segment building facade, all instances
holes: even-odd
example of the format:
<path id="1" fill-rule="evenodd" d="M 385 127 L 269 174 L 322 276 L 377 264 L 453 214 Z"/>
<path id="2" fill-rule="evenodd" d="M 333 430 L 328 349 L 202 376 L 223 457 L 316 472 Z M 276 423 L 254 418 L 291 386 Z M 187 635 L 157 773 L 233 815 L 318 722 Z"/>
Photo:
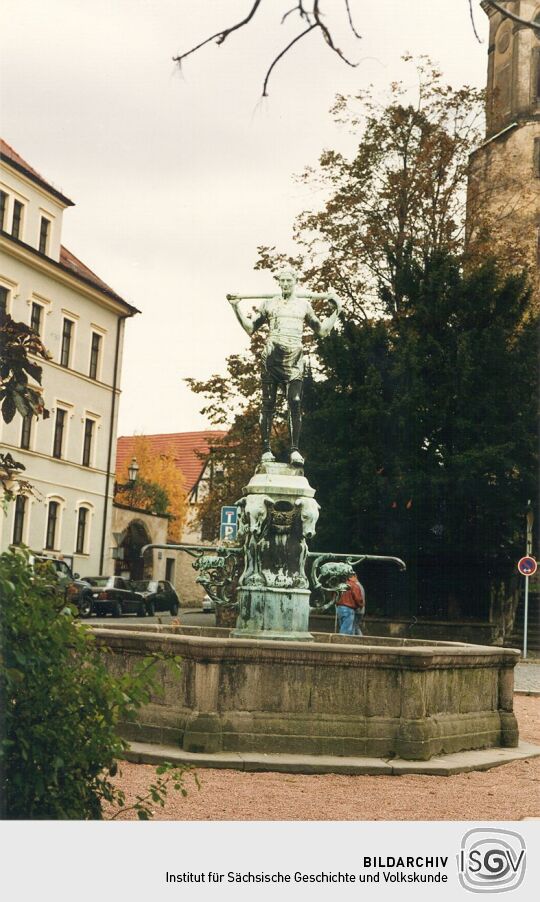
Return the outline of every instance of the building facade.
<path id="1" fill-rule="evenodd" d="M 23 418 L 17 413 L 9 425 L 0 420 L 1 447 L 26 467 L 24 475 L 35 487 L 36 497 L 19 496 L 0 520 L 0 549 L 23 543 L 37 552 L 66 559 L 81 576 L 113 571 L 111 525 L 114 482 L 117 420 L 125 320 L 138 312 L 62 245 L 62 217 L 72 202 L 43 178 L 4 141 L 0 141 L 0 303 L 15 320 L 27 323 L 39 334 L 52 359 L 38 362 L 43 367 L 42 386 L 45 407 L 51 412 L 48 419 Z"/>
<path id="2" fill-rule="evenodd" d="M 489 18 L 489 35 L 486 104 L 486 140 L 471 154 L 468 197 L 468 231 L 470 243 L 479 238 L 486 225 L 490 236 L 490 249 L 504 255 L 510 263 L 527 266 L 531 273 L 537 301 L 538 297 L 540 256 L 540 31 L 508 19 L 488 4 L 483 2 L 483 8 Z M 540 21 L 540 2 L 536 0 L 505 0 L 502 5 L 517 16 L 527 21 Z"/>
<path id="3" fill-rule="evenodd" d="M 218 430 L 153 435 L 145 436 L 155 454 L 166 454 L 173 458 L 187 495 L 189 507 L 181 541 L 186 544 L 206 544 L 198 516 L 198 508 L 209 489 L 214 476 L 213 447 L 218 446 L 225 432 Z M 150 515 L 114 504 L 113 536 L 118 548 L 114 552 L 117 561 L 116 568 L 118 573 L 135 573 L 134 568 L 142 566 L 138 561 L 138 550 L 146 544 L 166 544 L 166 521 L 159 517 Z M 193 560 L 188 554 L 171 549 L 157 549 L 145 557 L 146 577 L 160 580 L 167 579 L 176 587 L 182 606 L 199 605 L 204 595 L 204 590 L 196 581 L 197 575 L 192 566 Z M 122 436 L 118 438 L 117 459 L 117 474 L 121 473 L 125 464 L 131 460 L 136 450 L 137 436 Z"/>

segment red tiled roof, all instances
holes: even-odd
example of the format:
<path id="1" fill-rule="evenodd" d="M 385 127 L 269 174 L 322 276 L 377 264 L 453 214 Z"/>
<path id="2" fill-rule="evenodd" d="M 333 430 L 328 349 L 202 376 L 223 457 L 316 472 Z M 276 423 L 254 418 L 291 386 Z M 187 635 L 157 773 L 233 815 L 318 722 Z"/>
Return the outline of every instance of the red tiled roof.
<path id="1" fill-rule="evenodd" d="M 227 433 L 222 430 L 207 430 L 205 431 L 150 435 L 143 436 L 150 442 L 152 448 L 156 454 L 172 454 L 176 464 L 183 474 L 186 491 L 191 492 L 201 475 L 206 462 L 200 458 L 200 454 L 207 455 L 211 447 L 217 444 Z M 120 436 L 117 440 L 117 453 L 116 470 L 117 474 L 121 473 L 123 466 L 133 458 L 135 446 L 138 436 Z"/>
<path id="2" fill-rule="evenodd" d="M 73 202 L 52 185 L 39 173 L 31 166 L 4 140 L 0 137 L 0 158 L 12 163 L 18 169 L 23 170 L 26 175 L 38 183 L 69 206 L 74 206 Z"/>
<path id="3" fill-rule="evenodd" d="M 83 279 L 92 283 L 97 287 L 109 294 L 119 297 L 114 291 L 80 260 L 65 247 L 61 245 L 60 252 L 60 264 L 71 270 L 74 274 Z"/>
<path id="4" fill-rule="evenodd" d="M 82 280 L 89 283 L 102 291 L 129 309 L 130 315 L 141 312 L 122 298 L 71 252 L 61 245 L 59 261 L 49 261 L 66 269 Z M 59 198 L 68 205 L 74 205 L 54 188 L 6 142 L 0 137 L 0 158 L 9 162 L 17 169 L 24 171 L 26 175 Z M 32 247 L 33 252 L 37 250 Z"/>

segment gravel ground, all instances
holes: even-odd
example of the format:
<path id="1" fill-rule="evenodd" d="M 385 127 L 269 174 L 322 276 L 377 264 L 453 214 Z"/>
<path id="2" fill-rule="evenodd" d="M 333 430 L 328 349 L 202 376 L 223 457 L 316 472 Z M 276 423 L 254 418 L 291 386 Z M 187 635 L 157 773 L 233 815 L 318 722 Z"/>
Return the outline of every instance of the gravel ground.
<path id="1" fill-rule="evenodd" d="M 498 767 L 485 772 L 476 772 L 446 777 L 418 775 L 394 776 L 294 775 L 270 773 L 252 773 L 212 769 L 199 769 L 200 791 L 189 779 L 187 799 L 171 790 L 164 809 L 157 808 L 154 815 L 155 820 L 209 821 L 290 820 L 514 820 L 540 816 L 540 757 Z M 540 697 L 515 696 L 515 709 L 522 739 L 540 744 Z M 138 794 L 142 794 L 155 777 L 155 767 L 123 763 L 117 780 L 126 793 L 128 801 Z M 133 812 L 125 814 L 124 819 L 137 819 Z"/>

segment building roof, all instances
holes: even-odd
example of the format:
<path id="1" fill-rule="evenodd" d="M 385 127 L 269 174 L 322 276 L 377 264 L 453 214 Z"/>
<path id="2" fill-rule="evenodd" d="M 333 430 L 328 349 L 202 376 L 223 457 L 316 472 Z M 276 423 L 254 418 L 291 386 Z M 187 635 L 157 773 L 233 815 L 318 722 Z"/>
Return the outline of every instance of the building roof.
<path id="1" fill-rule="evenodd" d="M 127 302 L 70 251 L 62 245 L 60 249 L 60 256 L 58 261 L 40 253 L 37 249 L 2 231 L 2 236 L 43 258 L 44 257 L 52 264 L 75 276 L 80 280 L 98 289 L 128 309 L 131 315 L 140 312 L 137 308 Z M 58 198 L 68 206 L 74 206 L 72 202 L 53 187 L 10 146 L 7 142 L 0 138 L 0 158 L 16 169 L 24 173 L 27 177 Z"/>
<path id="2" fill-rule="evenodd" d="M 54 196 L 67 206 L 74 206 L 74 202 L 72 201 L 52 185 L 31 166 L 4 140 L 0 137 L 0 158 Z"/>
<path id="3" fill-rule="evenodd" d="M 205 466 L 204 456 L 208 455 L 212 447 L 218 444 L 227 433 L 222 430 L 206 430 L 204 431 L 149 435 L 143 437 L 149 441 L 153 450 L 157 454 L 172 454 L 178 468 L 182 473 L 184 478 L 186 491 L 190 493 L 197 483 L 201 476 Z M 136 441 L 141 436 L 120 436 L 117 440 L 117 455 L 116 470 L 119 474 L 126 463 L 130 461 L 134 454 Z"/>
<path id="4" fill-rule="evenodd" d="M 17 245 L 49 264 L 66 272 L 92 287 L 97 289 L 124 307 L 130 316 L 142 312 L 121 297 L 65 247 L 61 246 L 60 251 L 60 257 L 58 261 L 42 253 L 37 249 L 4 231 L 0 231 L 0 236 L 12 244 Z"/>
<path id="5" fill-rule="evenodd" d="M 92 284 L 109 295 L 125 304 L 127 303 L 112 289 L 70 251 L 62 245 L 60 251 L 60 264 L 81 279 Z"/>

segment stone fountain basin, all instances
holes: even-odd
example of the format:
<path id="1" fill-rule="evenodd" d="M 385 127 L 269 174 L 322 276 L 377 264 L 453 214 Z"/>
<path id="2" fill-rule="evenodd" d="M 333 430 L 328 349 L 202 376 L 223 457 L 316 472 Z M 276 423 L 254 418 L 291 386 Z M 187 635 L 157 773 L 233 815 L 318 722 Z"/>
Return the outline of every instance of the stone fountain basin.
<path id="1" fill-rule="evenodd" d="M 513 711 L 513 669 L 519 658 L 518 650 L 451 642 L 381 637 L 352 637 L 314 632 L 312 643 L 231 638 L 229 629 L 166 625 L 121 624 L 92 630 L 111 671 L 121 674 L 154 653 L 181 657 L 180 672 L 159 660 L 155 671 L 159 690 L 138 714 L 137 722 L 122 723 L 122 734 L 127 740 L 174 745 L 187 751 L 210 754 L 225 751 L 390 758 L 425 761 L 433 757 L 466 750 L 518 746 L 518 727 Z"/>

